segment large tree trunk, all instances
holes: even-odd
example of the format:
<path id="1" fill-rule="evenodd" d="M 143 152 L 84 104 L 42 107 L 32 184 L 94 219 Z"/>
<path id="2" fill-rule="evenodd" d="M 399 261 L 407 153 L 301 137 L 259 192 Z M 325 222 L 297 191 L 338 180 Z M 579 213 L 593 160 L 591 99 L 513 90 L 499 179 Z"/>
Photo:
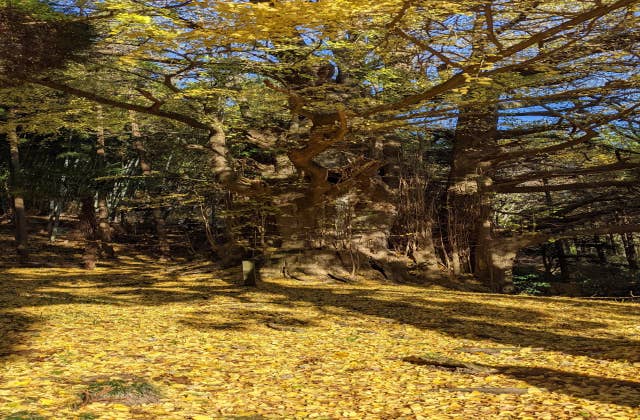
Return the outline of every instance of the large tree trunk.
<path id="1" fill-rule="evenodd" d="M 481 176 L 477 178 L 478 188 L 478 205 L 476 231 L 475 237 L 472 243 L 472 253 L 474 266 L 473 271 L 481 282 L 495 291 L 500 292 L 508 290 L 511 285 L 511 269 L 516 252 L 511 252 L 504 238 L 494 238 L 492 227 L 493 214 L 491 207 L 491 195 L 488 191 L 491 187 L 491 178 Z"/>
<path id="2" fill-rule="evenodd" d="M 373 276 L 394 281 L 406 282 L 416 280 L 409 272 L 409 267 L 412 263 L 406 252 L 393 252 L 389 246 L 393 223 L 398 215 L 395 192 L 389 196 L 389 189 L 377 174 L 382 163 L 372 151 L 373 159 L 363 158 L 355 163 L 329 164 L 332 159 L 323 153 L 344 140 L 347 129 L 346 113 L 339 109 L 318 111 L 303 109 L 303 99 L 289 92 L 291 108 L 294 115 L 302 115 L 311 121 L 312 125 L 305 143 L 287 153 L 291 162 L 308 183 L 305 190 L 283 192 L 280 206 L 281 210 L 278 221 L 284 255 L 273 259 L 265 268 L 273 267 L 274 262 L 282 274 L 297 278 L 330 278 L 347 281 L 356 275 Z M 435 270 L 437 263 L 429 224 L 421 222 L 414 243 L 421 246 L 413 249 L 413 256 L 421 263 L 426 263 Z M 378 141 L 374 148 L 384 148 L 382 142 Z"/>
<path id="3" fill-rule="evenodd" d="M 326 97 L 304 97 L 295 92 L 303 90 L 316 77 L 315 86 L 332 82 L 309 67 L 307 75 L 295 74 L 283 77 L 289 89 L 279 88 L 266 81 L 268 86 L 289 96 L 289 104 L 293 117 L 291 138 L 299 140 L 299 147 L 289 150 L 288 156 L 299 175 L 306 183 L 306 188 L 295 189 L 289 188 L 278 195 L 274 202 L 281 210 L 276 217 L 282 242 L 280 255 L 273 255 L 264 268 L 275 267 L 283 274 L 295 278 L 332 278 L 336 280 L 348 281 L 358 274 L 405 281 L 411 277 L 407 269 L 410 259 L 402 255 L 397 255 L 389 249 L 389 240 L 393 223 L 397 213 L 394 203 L 388 200 L 368 200 L 373 184 L 382 184 L 377 175 L 381 163 L 373 152 L 373 159 L 364 157 L 354 162 L 332 162 L 327 152 L 343 141 L 348 130 L 346 114 L 338 105 L 341 101 L 339 94 L 335 96 L 336 107 L 332 109 L 324 105 L 317 107 L 318 101 L 326 102 Z M 312 124 L 306 138 L 302 139 L 296 127 L 299 117 L 303 117 Z M 339 83 L 344 83 L 347 79 L 340 77 Z M 336 70 L 331 66 L 329 74 Z"/>
<path id="4" fill-rule="evenodd" d="M 397 282 L 409 282 L 417 280 L 408 272 L 412 261 L 405 254 L 395 252 L 389 249 L 389 240 L 393 223 L 397 215 L 397 207 L 387 199 L 378 199 L 384 194 L 380 192 L 382 181 L 370 183 L 369 188 L 359 186 L 323 206 L 321 212 L 319 206 L 314 213 L 308 213 L 301 219 L 296 213 L 297 207 L 283 205 L 277 219 L 279 233 L 282 238 L 281 251 L 271 256 L 262 269 L 269 275 L 279 274 L 301 280 L 326 280 L 351 281 L 358 277 L 379 279 Z M 308 229 L 306 223 L 310 214 L 314 214 L 316 229 Z M 288 202 L 287 197 L 283 196 L 282 203 Z"/>
<path id="5" fill-rule="evenodd" d="M 496 277 L 491 272 L 493 258 L 492 227 L 493 213 L 491 200 L 492 170 L 481 161 L 494 148 L 497 131 L 498 112 L 495 105 L 486 104 L 461 107 L 455 132 L 452 163 L 447 190 L 447 206 L 446 227 L 448 247 L 451 258 L 451 270 L 454 276 L 471 271 L 484 283 L 496 289 Z M 471 98 L 477 95 L 494 97 L 496 93 L 489 88 L 476 87 Z"/>
<path id="6" fill-rule="evenodd" d="M 318 231 L 324 205 L 332 186 L 328 181 L 328 169 L 320 164 L 315 159 L 332 145 L 343 140 L 346 130 L 346 122 L 344 113 L 340 111 L 324 113 L 307 113 L 313 124 L 306 142 L 301 148 L 291 150 L 287 155 L 300 175 L 304 175 L 308 181 L 308 188 L 292 194 L 285 192 L 274 202 L 281 208 L 277 219 L 279 234 L 282 239 L 281 252 L 276 255 L 264 266 L 265 271 L 275 268 L 285 276 L 295 278 L 334 276 L 341 277 L 348 275 L 342 264 L 338 263 L 340 251 L 328 251 L 322 247 Z M 293 107 L 292 112 L 297 116 L 297 112 L 301 112 L 301 107 Z M 335 123 L 341 124 L 337 129 Z"/>
<path id="7" fill-rule="evenodd" d="M 15 225 L 15 241 L 18 258 L 22 260 L 27 259 L 28 249 L 28 229 L 26 211 L 24 198 L 22 194 L 23 183 L 21 171 L 19 152 L 19 141 L 15 119 L 15 110 L 8 110 L 7 137 L 10 149 L 11 165 L 11 175 L 14 217 Z"/>
<path id="8" fill-rule="evenodd" d="M 478 277 L 495 292 L 511 293 L 514 289 L 513 284 L 513 267 L 518 252 L 528 244 L 523 243 L 517 238 L 500 238 L 492 239 L 482 256 L 482 264 L 478 273 Z"/>

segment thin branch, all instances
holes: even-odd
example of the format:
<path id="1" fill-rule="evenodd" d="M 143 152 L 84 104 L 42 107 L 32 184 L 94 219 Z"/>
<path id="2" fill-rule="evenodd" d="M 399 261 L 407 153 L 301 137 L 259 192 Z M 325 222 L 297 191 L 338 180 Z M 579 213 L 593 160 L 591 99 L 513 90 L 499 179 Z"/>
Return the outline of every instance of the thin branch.
<path id="1" fill-rule="evenodd" d="M 604 188 L 623 188 L 637 186 L 637 181 L 596 181 L 592 182 L 587 182 L 566 184 L 544 185 L 524 186 L 496 185 L 491 189 L 495 192 L 508 194 L 523 193 L 548 192 L 555 191 L 572 191 L 585 189 Z"/>
<path id="2" fill-rule="evenodd" d="M 497 37 L 494 28 L 493 12 L 492 11 L 491 3 L 485 4 L 484 10 L 487 26 L 488 36 L 492 43 L 497 47 L 499 51 L 503 51 L 504 47 Z"/>
<path id="3" fill-rule="evenodd" d="M 409 34 L 399 28 L 394 31 L 400 36 L 411 42 L 420 48 L 429 52 L 437 57 L 445 64 L 450 67 L 457 68 L 463 68 L 451 60 L 445 55 L 441 52 L 434 49 L 420 40 Z"/>
<path id="4" fill-rule="evenodd" d="M 579 175 L 593 174 L 607 172 L 611 172 L 636 168 L 640 167 L 640 162 L 626 162 L 622 161 L 611 164 L 571 170 L 534 172 L 510 178 L 507 180 L 502 181 L 498 180 L 493 184 L 500 187 L 514 186 L 526 182 L 546 178 L 550 178 L 569 177 Z"/>

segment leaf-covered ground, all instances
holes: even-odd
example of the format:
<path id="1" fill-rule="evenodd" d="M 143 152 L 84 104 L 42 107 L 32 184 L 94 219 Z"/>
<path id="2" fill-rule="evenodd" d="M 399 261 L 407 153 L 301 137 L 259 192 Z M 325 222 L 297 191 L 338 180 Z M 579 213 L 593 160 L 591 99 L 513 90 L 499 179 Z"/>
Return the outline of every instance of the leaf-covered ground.
<path id="1" fill-rule="evenodd" d="M 640 308 L 639 304 L 573 299 L 476 294 L 399 285 L 305 283 L 270 278 L 257 289 L 240 288 L 233 273 L 216 272 L 204 265 L 155 265 L 150 259 L 121 257 L 117 265 L 89 272 L 73 268 L 0 268 L 0 419 L 153 419 L 279 418 L 486 419 L 500 418 L 563 419 L 640 419 Z"/>

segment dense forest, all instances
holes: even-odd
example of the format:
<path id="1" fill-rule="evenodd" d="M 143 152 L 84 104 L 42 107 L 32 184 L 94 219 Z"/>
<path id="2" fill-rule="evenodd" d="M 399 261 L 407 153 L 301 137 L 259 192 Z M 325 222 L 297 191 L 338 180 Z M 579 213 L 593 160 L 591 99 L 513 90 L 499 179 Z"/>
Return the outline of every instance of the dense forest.
<path id="1" fill-rule="evenodd" d="M 2 133 L 0 148 L 0 216 L 14 223 L 16 254 L 28 266 L 31 232 L 45 228 L 52 243 L 61 229 L 73 229 L 83 236 L 83 263 L 88 269 L 117 256 L 114 243 L 144 244 L 161 258 L 205 256 L 229 268 L 250 260 L 260 273 L 281 273 L 291 278 L 326 277 L 345 282 L 360 276 L 400 282 L 426 282 L 447 277 L 461 283 L 476 281 L 488 291 L 612 295 L 640 294 L 637 268 L 639 144 L 638 5 L 634 0 L 573 2 L 509 1 L 422 2 L 418 1 L 348 2 L 267 1 L 225 2 L 156 0 L 61 1 L 5 0 L 0 11 L 0 94 Z"/>

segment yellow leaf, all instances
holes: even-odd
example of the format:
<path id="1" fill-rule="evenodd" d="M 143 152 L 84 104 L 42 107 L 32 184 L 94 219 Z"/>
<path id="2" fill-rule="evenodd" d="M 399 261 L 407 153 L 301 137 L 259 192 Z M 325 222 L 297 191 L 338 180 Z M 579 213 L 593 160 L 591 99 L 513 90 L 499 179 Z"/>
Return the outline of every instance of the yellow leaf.
<path id="1" fill-rule="evenodd" d="M 6 383 L 5 386 L 10 387 L 19 387 L 27 385 L 31 383 L 33 381 L 29 378 L 24 379 L 11 381 Z"/>

